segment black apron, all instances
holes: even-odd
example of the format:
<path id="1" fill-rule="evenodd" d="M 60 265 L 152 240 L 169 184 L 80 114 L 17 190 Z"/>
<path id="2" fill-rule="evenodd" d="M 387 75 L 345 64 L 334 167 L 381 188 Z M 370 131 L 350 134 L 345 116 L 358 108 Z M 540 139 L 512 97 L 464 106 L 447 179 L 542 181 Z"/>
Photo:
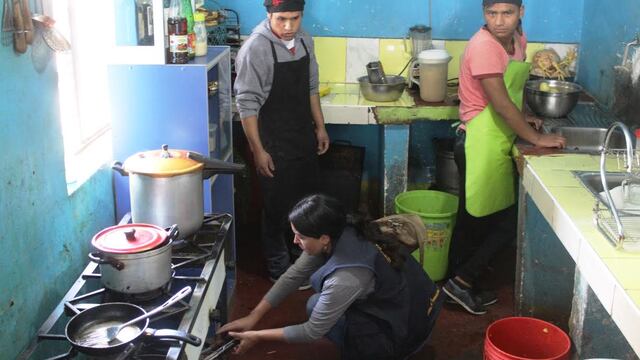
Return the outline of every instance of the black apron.
<path id="1" fill-rule="evenodd" d="M 270 43 L 274 61 L 274 71 L 272 87 L 265 103 L 261 108 L 259 114 L 259 133 L 263 146 L 273 159 L 277 170 L 278 166 L 278 160 L 289 160 L 310 157 L 317 153 L 317 142 L 315 134 L 315 129 L 311 112 L 310 97 L 309 73 L 310 56 L 304 41 L 300 39 L 306 55 L 297 61 L 279 62 L 273 42 Z"/>
<path id="2" fill-rule="evenodd" d="M 258 120 L 260 138 L 265 149 L 271 156 L 275 166 L 274 178 L 259 175 L 264 200 L 262 230 L 263 249 L 267 260 L 267 267 L 271 277 L 277 278 L 287 269 L 291 261 L 299 255 L 300 251 L 299 247 L 293 244 L 291 231 L 287 219 L 288 212 L 296 202 L 305 196 L 317 192 L 318 166 L 317 143 L 311 110 L 309 81 L 310 77 L 309 65 L 311 58 L 302 38 L 301 42 L 306 53 L 304 57 L 296 61 L 286 62 L 278 62 L 274 43 L 271 42 L 274 65 L 273 83 L 268 98 L 260 110 Z"/>

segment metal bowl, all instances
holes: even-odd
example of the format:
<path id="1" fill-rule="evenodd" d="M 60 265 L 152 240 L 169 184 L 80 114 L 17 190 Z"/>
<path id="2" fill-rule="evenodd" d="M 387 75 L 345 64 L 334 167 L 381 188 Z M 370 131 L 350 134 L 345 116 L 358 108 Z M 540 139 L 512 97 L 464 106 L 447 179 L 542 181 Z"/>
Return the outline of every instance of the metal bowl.
<path id="1" fill-rule="evenodd" d="M 559 118 L 564 117 L 571 112 L 576 105 L 582 89 L 580 85 L 570 82 L 555 80 L 536 80 L 532 81 L 528 81 L 525 86 L 525 96 L 526 102 L 530 109 L 538 116 L 552 118 Z M 543 91 L 540 87 L 542 83 L 546 83 L 549 89 Z"/>
<path id="2" fill-rule="evenodd" d="M 398 100 L 401 96 L 405 88 L 405 81 L 404 77 L 395 75 L 386 75 L 387 83 L 385 84 L 371 84 L 369 81 L 368 76 L 364 76 L 357 78 L 360 85 L 360 89 L 366 100 L 378 102 L 389 102 Z"/>

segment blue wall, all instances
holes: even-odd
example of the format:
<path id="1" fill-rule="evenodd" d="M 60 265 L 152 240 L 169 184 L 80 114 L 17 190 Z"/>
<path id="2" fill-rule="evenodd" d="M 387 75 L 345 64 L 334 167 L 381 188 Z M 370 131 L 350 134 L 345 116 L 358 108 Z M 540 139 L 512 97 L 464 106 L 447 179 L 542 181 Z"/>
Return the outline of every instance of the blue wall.
<path id="1" fill-rule="evenodd" d="M 613 67 L 621 63 L 625 44 L 632 41 L 640 30 L 640 3 L 636 0 L 618 0 L 614 2 L 593 0 L 585 0 L 585 6 L 584 17 L 582 26 L 583 30 L 579 60 L 579 67 L 578 82 L 586 88 L 604 107 L 610 107 L 613 101 L 614 79 Z"/>
<path id="2" fill-rule="evenodd" d="M 387 38 L 401 38 L 405 36 L 409 27 L 415 24 L 429 24 L 429 0 L 405 0 L 399 1 L 377 0 L 307 0 L 303 27 L 314 36 Z M 581 36 L 583 5 L 584 0 L 525 0 L 526 12 L 524 25 L 531 41 L 563 43 L 578 43 Z M 481 0 L 432 0 L 432 10 L 433 38 L 466 40 L 472 36 L 483 23 L 481 8 Z M 221 6 L 233 9 L 239 13 L 242 33 L 246 34 L 267 15 L 262 0 L 217 0 Z M 208 0 L 206 5 L 215 7 L 214 3 Z"/>
<path id="3" fill-rule="evenodd" d="M 0 138 L 2 142 L 2 160 L 0 164 L 0 299 L 0 359 L 12 359 L 35 337 L 37 329 L 73 283 L 88 261 L 87 254 L 90 239 L 99 230 L 113 223 L 113 205 L 111 185 L 111 171 L 104 169 L 95 175 L 71 196 L 67 195 L 63 154 L 63 146 L 57 99 L 57 80 L 54 63 L 50 62 L 39 72 L 35 70 L 30 51 L 20 56 L 14 54 L 12 47 L 1 46 L 0 51 Z"/>

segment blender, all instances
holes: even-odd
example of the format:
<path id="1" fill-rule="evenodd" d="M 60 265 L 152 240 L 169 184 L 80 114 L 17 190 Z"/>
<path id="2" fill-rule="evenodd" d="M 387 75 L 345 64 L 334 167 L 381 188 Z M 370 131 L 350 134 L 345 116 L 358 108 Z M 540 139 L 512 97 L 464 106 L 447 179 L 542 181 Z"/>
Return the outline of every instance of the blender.
<path id="1" fill-rule="evenodd" d="M 409 62 L 409 67 L 407 79 L 408 86 L 415 84 L 419 75 L 419 69 L 418 56 L 422 51 L 431 49 L 432 47 L 431 27 L 424 25 L 415 25 L 410 28 L 404 42 L 405 51 L 412 56 Z M 409 50 L 407 44 L 409 40 L 411 42 L 411 46 Z"/>

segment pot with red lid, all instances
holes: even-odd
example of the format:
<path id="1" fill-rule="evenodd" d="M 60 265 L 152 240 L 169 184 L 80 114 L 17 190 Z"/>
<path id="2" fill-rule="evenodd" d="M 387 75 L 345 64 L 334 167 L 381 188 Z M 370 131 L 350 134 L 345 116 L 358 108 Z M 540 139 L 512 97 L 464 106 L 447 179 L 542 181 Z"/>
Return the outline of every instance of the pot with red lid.
<path id="1" fill-rule="evenodd" d="M 172 279 L 172 244 L 178 233 L 178 228 L 175 224 L 168 231 L 158 226 L 150 224 L 132 223 L 110 227 L 101 231 L 92 238 L 92 246 L 97 250 L 89 254 L 89 258 L 100 265 L 101 281 L 106 288 L 123 294 L 142 294 L 162 288 Z"/>
<path id="2" fill-rule="evenodd" d="M 203 191 L 203 180 L 208 178 L 215 174 L 227 174 L 236 173 L 244 169 L 243 165 L 205 158 L 200 154 L 192 151 L 171 149 L 166 145 L 162 145 L 161 150 L 140 152 L 129 157 L 123 164 L 116 162 L 111 167 L 124 176 L 129 176 L 129 185 L 132 221 L 136 223 L 147 223 L 167 227 L 175 224 L 179 225 L 181 239 L 194 233 L 201 227 L 204 214 Z"/>

